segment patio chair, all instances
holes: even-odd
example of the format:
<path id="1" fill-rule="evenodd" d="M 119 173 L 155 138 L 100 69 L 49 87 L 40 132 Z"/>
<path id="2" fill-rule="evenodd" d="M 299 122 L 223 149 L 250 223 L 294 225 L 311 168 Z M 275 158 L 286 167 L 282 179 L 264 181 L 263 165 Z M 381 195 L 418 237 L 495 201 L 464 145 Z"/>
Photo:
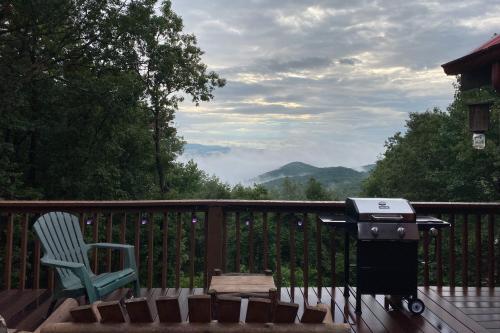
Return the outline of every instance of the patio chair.
<path id="1" fill-rule="evenodd" d="M 90 305 L 115 290 L 133 282 L 135 295 L 139 297 L 140 287 L 134 252 L 134 246 L 122 244 L 103 243 L 85 244 L 77 217 L 68 213 L 60 212 L 50 212 L 39 217 L 34 224 L 34 229 L 41 243 L 44 253 L 40 263 L 55 268 L 58 277 L 51 304 L 47 313 L 51 313 L 58 299 L 62 298 L 86 296 Z M 122 270 L 95 275 L 90 268 L 88 257 L 88 251 L 95 248 L 124 250 L 125 257 L 124 266 Z"/>

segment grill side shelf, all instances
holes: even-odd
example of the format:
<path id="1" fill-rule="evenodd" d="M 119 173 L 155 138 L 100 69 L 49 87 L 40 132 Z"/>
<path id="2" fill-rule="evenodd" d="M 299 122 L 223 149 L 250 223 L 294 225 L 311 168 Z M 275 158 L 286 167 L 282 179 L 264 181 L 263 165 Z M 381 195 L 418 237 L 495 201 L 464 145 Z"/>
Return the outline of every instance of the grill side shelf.
<path id="1" fill-rule="evenodd" d="M 416 222 L 419 230 L 428 230 L 432 228 L 439 229 L 450 227 L 450 223 L 447 222 L 437 218 L 430 216 L 417 216 L 417 218 Z"/>
<path id="2" fill-rule="evenodd" d="M 346 221 L 346 220 L 333 215 L 322 215 L 317 218 L 323 223 L 328 226 L 342 228 L 352 230 L 356 230 L 357 226 L 356 223 L 351 223 Z"/>

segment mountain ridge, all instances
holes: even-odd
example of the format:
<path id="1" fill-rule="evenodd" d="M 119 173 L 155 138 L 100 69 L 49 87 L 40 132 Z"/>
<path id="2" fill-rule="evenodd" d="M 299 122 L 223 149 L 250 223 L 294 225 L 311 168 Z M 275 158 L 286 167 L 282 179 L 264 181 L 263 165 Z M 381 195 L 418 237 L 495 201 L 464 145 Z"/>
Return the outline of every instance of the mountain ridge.
<path id="1" fill-rule="evenodd" d="M 267 172 L 256 177 L 251 180 L 255 183 L 260 184 L 269 189 L 275 189 L 280 187 L 283 183 L 285 179 L 292 181 L 300 185 L 306 185 L 310 178 L 313 178 L 319 182 L 325 187 L 334 191 L 342 195 L 356 195 L 360 194 L 362 181 L 368 176 L 374 165 L 367 165 L 360 168 L 362 171 L 355 170 L 351 168 L 339 166 L 331 167 L 318 167 L 305 163 L 296 161 L 284 165 L 277 169 Z"/>

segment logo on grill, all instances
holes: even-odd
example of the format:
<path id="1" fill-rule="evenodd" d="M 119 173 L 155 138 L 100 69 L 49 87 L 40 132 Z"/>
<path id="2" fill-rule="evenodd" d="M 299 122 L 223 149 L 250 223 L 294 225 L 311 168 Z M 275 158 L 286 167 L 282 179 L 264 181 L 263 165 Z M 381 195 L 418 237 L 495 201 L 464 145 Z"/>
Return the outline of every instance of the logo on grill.
<path id="1" fill-rule="evenodd" d="M 382 201 L 378 203 L 379 209 L 390 209 L 389 205 L 387 205 L 387 203 L 383 201 Z"/>

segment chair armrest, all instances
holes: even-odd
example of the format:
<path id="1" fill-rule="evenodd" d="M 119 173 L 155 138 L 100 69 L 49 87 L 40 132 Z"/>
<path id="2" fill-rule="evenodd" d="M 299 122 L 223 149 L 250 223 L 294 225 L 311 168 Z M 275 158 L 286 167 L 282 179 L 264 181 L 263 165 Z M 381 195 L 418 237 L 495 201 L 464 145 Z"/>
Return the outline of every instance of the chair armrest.
<path id="1" fill-rule="evenodd" d="M 113 249 L 120 250 L 124 250 L 134 248 L 134 246 L 126 244 L 112 243 L 94 243 L 92 244 L 88 244 L 86 245 L 90 248 L 88 249 L 95 248 Z"/>
<path id="2" fill-rule="evenodd" d="M 41 263 L 48 266 L 52 266 L 58 268 L 63 268 L 77 270 L 85 267 L 84 264 L 64 261 L 54 259 L 43 257 L 41 259 Z"/>
<path id="3" fill-rule="evenodd" d="M 132 268 L 138 275 L 134 252 L 135 247 L 131 245 L 126 244 L 108 243 L 93 243 L 91 244 L 87 244 L 87 249 L 90 250 L 94 248 L 111 249 L 115 249 L 124 251 L 125 259 L 124 268 Z"/>

